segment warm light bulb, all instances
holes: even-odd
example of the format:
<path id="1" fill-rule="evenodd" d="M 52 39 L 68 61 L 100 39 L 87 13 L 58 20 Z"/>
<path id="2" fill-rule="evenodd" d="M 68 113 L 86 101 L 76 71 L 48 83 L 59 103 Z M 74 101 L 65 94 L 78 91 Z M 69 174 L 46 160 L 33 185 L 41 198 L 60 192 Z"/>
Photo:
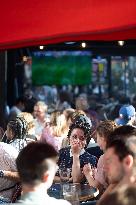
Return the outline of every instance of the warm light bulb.
<path id="1" fill-rule="evenodd" d="M 124 45 L 124 41 L 118 41 L 118 43 L 121 47 L 122 46 Z"/>
<path id="2" fill-rule="evenodd" d="M 39 46 L 40 50 L 43 50 L 44 48 L 44 46 Z"/>
<path id="3" fill-rule="evenodd" d="M 84 42 L 81 43 L 82 48 L 85 48 L 86 47 L 86 43 Z"/>

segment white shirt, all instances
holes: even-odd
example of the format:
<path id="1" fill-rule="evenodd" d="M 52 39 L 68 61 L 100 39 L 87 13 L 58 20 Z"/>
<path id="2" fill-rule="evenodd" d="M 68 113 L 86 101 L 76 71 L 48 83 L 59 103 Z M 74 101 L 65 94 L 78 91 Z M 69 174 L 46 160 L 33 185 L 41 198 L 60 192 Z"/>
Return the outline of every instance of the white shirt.
<path id="1" fill-rule="evenodd" d="M 12 141 L 9 143 L 9 144 L 15 148 L 16 148 L 19 153 L 27 144 L 27 141 L 24 139 L 16 139 Z"/>
<path id="2" fill-rule="evenodd" d="M 46 120 L 45 118 L 45 121 L 42 123 L 36 119 L 34 120 L 35 128 L 35 135 L 40 138 L 38 140 L 41 138 L 42 132 L 45 126 Z"/>
<path id="3" fill-rule="evenodd" d="M 19 199 L 19 203 L 21 203 L 25 205 L 25 204 L 28 205 L 32 205 L 30 204 L 37 205 L 43 205 L 41 204 L 46 205 L 44 204 L 53 205 L 69 205 L 71 204 L 67 201 L 62 199 L 57 199 L 53 197 L 50 197 L 45 191 L 45 193 L 37 191 L 33 192 L 30 192 L 23 195 L 22 194 L 20 201 Z"/>
<path id="4" fill-rule="evenodd" d="M 18 155 L 18 151 L 13 147 L 9 144 L 8 144 L 1 142 L 0 143 L 0 170 L 11 171 L 17 171 L 16 164 L 16 162 L 15 161 Z M 13 186 L 16 183 L 7 179 L 3 178 L 0 177 L 0 191 L 6 188 Z M 4 197 L 5 198 L 9 198 L 9 199 L 11 198 L 13 194 L 14 188 L 11 189 L 6 191 L 0 192 L 0 196 Z"/>
<path id="5" fill-rule="evenodd" d="M 79 152 L 79 156 L 83 155 L 85 153 L 85 149 L 81 149 L 80 154 Z M 73 156 L 72 151 L 70 148 L 70 157 L 72 157 Z"/>

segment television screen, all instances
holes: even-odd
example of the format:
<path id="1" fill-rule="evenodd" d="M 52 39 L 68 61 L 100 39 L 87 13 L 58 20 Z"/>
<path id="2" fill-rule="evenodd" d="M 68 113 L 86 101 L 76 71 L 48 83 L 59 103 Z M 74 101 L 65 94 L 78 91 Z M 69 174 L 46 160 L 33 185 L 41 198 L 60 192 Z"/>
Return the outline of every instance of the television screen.
<path id="1" fill-rule="evenodd" d="M 37 86 L 40 85 L 81 85 L 90 84 L 91 80 L 91 73 L 92 67 L 91 52 L 89 51 L 37 51 L 32 53 L 32 83 Z"/>

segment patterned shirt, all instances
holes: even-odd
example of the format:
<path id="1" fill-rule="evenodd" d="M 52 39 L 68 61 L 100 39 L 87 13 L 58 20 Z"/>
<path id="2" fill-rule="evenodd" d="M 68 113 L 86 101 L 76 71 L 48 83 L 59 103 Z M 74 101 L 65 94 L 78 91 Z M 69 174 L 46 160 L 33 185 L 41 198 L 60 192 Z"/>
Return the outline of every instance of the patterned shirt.
<path id="1" fill-rule="evenodd" d="M 59 153 L 59 159 L 58 164 L 60 169 L 64 167 L 64 168 L 68 168 L 72 169 L 73 159 L 72 154 L 71 156 L 71 151 L 70 147 L 65 147 L 67 148 L 62 148 Z M 85 151 L 81 153 L 79 157 L 80 161 L 80 168 L 82 169 L 84 165 L 89 163 L 94 167 L 96 167 L 97 163 L 97 158 L 94 156 Z"/>
<path id="2" fill-rule="evenodd" d="M 16 164 L 16 162 L 15 161 L 18 155 L 18 151 L 15 148 L 8 144 L 1 142 L 0 143 L 0 170 L 11 171 L 17 171 Z M 14 188 L 10 189 L 6 191 L 1 191 L 4 189 L 11 187 L 15 185 L 15 182 L 12 181 L 4 178 L 0 178 L 0 197 L 11 198 L 14 190 Z"/>
<path id="3" fill-rule="evenodd" d="M 16 139 L 8 143 L 10 144 L 10 145 L 17 149 L 18 153 L 19 152 L 27 145 L 27 140 L 23 139 Z"/>

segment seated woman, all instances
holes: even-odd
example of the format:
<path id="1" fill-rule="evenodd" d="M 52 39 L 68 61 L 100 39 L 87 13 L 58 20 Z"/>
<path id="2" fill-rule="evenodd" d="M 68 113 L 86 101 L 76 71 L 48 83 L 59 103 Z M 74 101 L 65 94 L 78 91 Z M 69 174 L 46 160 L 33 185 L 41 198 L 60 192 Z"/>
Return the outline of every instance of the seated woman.
<path id="1" fill-rule="evenodd" d="M 10 172 L 17 173 L 16 163 L 16 159 L 18 155 L 18 151 L 12 146 L 8 144 L 1 142 L 0 143 L 0 177 L 0 204 L 4 203 L 8 203 L 11 202 L 11 199 L 14 192 L 15 191 L 16 181 L 12 180 L 11 177 L 5 177 L 5 172 L 2 170 L 7 170 L 6 173 L 9 174 Z"/>
<path id="2" fill-rule="evenodd" d="M 32 114 L 27 112 L 22 112 L 16 117 L 23 118 L 27 123 L 27 134 L 26 138 L 27 142 L 36 141 L 37 141 L 37 139 L 35 133 L 35 126 L 34 119 Z"/>
<path id="3" fill-rule="evenodd" d="M 99 158 L 97 166 L 97 170 L 92 169 L 90 165 L 91 164 L 86 164 L 83 168 L 84 175 L 85 175 L 91 187 L 92 186 L 98 188 L 100 192 L 103 192 L 107 187 L 108 186 L 104 171 L 104 154 Z M 113 132 L 116 127 L 117 127 L 115 122 L 114 121 L 106 120 L 107 121 L 102 121 L 99 125 L 96 130 L 97 140 L 97 142 L 100 148 L 103 152 L 105 152 L 107 144 L 108 143 L 110 134 Z"/>
<path id="4" fill-rule="evenodd" d="M 60 150 L 63 138 L 65 138 L 67 136 L 68 128 L 64 114 L 62 114 L 58 111 L 54 111 L 51 113 L 50 120 L 50 124 L 45 126 L 43 131 L 41 137 L 40 141 L 48 143 L 52 145 L 57 151 Z"/>
<path id="5" fill-rule="evenodd" d="M 25 114 L 20 115 L 20 117 L 16 117 L 15 120 L 11 120 L 7 125 L 6 135 L 8 140 L 9 145 L 8 145 L 5 143 L 3 143 L 4 147 L 6 147 L 7 146 L 9 150 L 8 154 L 9 154 L 9 158 L 10 160 L 10 150 L 13 150 L 13 153 L 17 153 L 16 156 L 18 155 L 19 151 L 27 145 L 27 143 L 30 143 L 32 139 L 30 140 L 29 136 L 28 136 L 30 128 L 34 127 L 32 126 L 32 127 L 28 125 L 32 125 L 33 125 L 31 121 L 33 118 L 29 114 L 23 113 Z M 1 166 L 0 175 L 0 179 L 3 178 L 3 180 L 8 181 L 11 183 L 9 184 L 14 184 L 14 193 L 12 190 L 12 194 L 10 200 L 12 200 L 14 202 L 20 193 L 21 188 L 20 185 L 20 178 L 18 174 L 17 169 L 13 168 L 15 169 L 12 168 L 13 164 L 16 167 L 15 159 L 13 163 L 13 160 L 9 161 L 8 163 L 7 159 L 8 155 L 6 154 L 4 157 L 5 161 L 5 166 Z M 5 189 L 1 190 L 7 192 L 10 187 L 9 187 L 7 183 L 6 189 L 7 187 L 6 191 Z M 2 199 L 0 197 L 0 204 Z M 12 155 L 11 156 L 11 160 L 12 159 Z M 8 165 L 7 167 L 6 165 L 7 163 Z M 12 154 L 12 152 L 11 153 Z"/>
<path id="6" fill-rule="evenodd" d="M 28 129 L 28 125 L 25 119 L 21 117 L 16 117 L 16 119 L 11 121 L 9 121 L 8 125 L 7 123 L 6 137 L 7 135 L 8 143 L 10 144 L 14 147 L 19 151 L 27 145 L 27 141 L 26 138 Z"/>
<path id="7" fill-rule="evenodd" d="M 96 166 L 97 162 L 97 158 L 94 156 L 85 151 L 85 147 L 87 144 L 87 140 L 90 136 L 91 132 L 91 123 L 87 117 L 82 115 L 80 116 L 79 116 L 73 124 L 72 123 L 69 129 L 68 136 L 68 137 L 70 141 L 70 146 L 65 148 L 62 148 L 59 153 L 59 159 L 58 164 L 60 169 L 65 168 L 70 168 L 73 182 L 77 182 L 78 183 L 84 180 L 84 176 L 82 172 L 82 169 L 84 165 L 89 163 L 94 167 Z"/>

